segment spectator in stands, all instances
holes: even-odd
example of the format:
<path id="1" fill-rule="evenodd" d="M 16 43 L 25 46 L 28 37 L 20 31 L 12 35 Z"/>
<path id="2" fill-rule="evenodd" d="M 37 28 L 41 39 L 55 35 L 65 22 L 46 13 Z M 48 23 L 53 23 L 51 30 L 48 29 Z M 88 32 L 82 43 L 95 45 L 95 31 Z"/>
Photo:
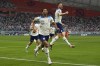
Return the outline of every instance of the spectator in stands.
<path id="1" fill-rule="evenodd" d="M 5 31 L 28 31 L 29 30 L 29 26 L 31 22 L 31 21 L 34 17 L 35 15 L 32 13 L 18 13 L 14 16 L 2 16 L 1 14 L 0 19 L 0 30 Z M 63 19 L 63 21 L 67 27 L 66 26 L 67 30 L 81 32 L 82 31 L 89 32 L 87 31 L 92 32 L 90 31 L 94 32 L 93 31 L 95 32 L 98 31 L 99 33 L 100 29 L 100 16 L 94 17 L 84 17 L 84 18 L 73 16 L 65 16 Z"/>
<path id="2" fill-rule="evenodd" d="M 0 8 L 15 8 L 15 5 L 8 0 L 0 0 Z"/>

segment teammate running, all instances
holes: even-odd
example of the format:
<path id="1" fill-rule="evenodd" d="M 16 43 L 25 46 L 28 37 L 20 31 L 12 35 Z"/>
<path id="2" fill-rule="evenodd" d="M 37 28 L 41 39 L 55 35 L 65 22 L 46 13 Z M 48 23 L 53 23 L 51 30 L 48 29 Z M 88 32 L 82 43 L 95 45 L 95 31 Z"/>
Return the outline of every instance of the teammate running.
<path id="1" fill-rule="evenodd" d="M 46 33 L 49 33 L 50 25 L 50 24 L 54 24 L 56 28 L 57 28 L 56 24 L 51 16 L 48 15 L 48 10 L 47 9 L 43 9 L 42 15 L 38 17 L 36 17 L 33 21 L 33 25 L 35 20 L 36 22 L 38 20 L 40 22 L 40 26 L 39 35 L 40 33 L 39 38 L 44 46 L 44 52 L 46 53 L 48 60 L 48 64 L 52 64 L 49 53 L 49 48 L 48 50 L 49 45 L 48 41 L 49 37 L 45 35 L 47 34 Z M 37 57 L 37 53 L 41 47 L 42 46 L 38 46 L 35 50 L 35 54 Z M 34 31 L 36 31 L 35 28 Z M 50 34 L 48 34 L 48 35 L 49 35 Z"/>
<path id="2" fill-rule="evenodd" d="M 39 26 L 40 28 L 39 24 L 35 24 L 34 28 L 36 31 L 35 33 L 33 30 L 33 24 L 31 22 L 30 29 L 30 41 L 27 45 L 26 48 L 26 52 L 28 52 L 28 48 L 30 47 L 34 40 L 36 40 L 36 45 L 37 43 L 36 47 L 40 44 L 39 37 Z"/>

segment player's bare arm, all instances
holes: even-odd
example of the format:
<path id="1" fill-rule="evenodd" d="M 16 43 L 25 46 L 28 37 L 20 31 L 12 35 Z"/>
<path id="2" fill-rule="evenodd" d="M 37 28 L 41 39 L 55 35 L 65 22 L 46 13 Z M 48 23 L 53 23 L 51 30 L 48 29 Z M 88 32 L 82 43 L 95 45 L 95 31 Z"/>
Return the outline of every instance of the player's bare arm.
<path id="1" fill-rule="evenodd" d="M 70 12 L 66 11 L 65 13 L 60 13 L 57 15 L 64 16 L 62 15 L 66 15 Z"/>
<path id="2" fill-rule="evenodd" d="M 31 22 L 33 33 L 37 32 L 36 31 L 36 27 L 35 29 L 34 23 L 36 20 L 36 19 L 35 17 L 33 21 L 32 19 L 32 24 Z"/>
<path id="3" fill-rule="evenodd" d="M 54 21 L 53 23 L 52 21 L 52 26 L 53 24 L 55 28 L 58 29 L 59 29 Z"/>

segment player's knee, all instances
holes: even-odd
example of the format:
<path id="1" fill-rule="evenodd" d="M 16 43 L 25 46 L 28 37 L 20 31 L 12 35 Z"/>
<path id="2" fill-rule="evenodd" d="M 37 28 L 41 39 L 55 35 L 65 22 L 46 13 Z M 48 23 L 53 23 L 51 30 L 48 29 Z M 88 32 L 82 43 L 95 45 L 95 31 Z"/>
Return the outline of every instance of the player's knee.
<path id="1" fill-rule="evenodd" d="M 62 32 L 62 36 L 65 37 L 65 32 Z"/>
<path id="2" fill-rule="evenodd" d="M 68 39 L 64 36 L 63 39 L 64 40 Z"/>

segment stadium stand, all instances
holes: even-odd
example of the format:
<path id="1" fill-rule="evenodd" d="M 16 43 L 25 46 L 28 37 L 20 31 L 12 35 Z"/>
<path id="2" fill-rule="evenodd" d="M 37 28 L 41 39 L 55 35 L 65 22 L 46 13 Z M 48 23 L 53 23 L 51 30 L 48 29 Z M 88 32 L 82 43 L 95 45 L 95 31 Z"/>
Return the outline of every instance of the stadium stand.
<path id="1" fill-rule="evenodd" d="M 15 5 L 11 2 L 8 0 L 0 0 L 0 8 L 15 8 Z"/>
<path id="2" fill-rule="evenodd" d="M 12 16 L 8 15 L 9 16 L 0 15 L 0 31 L 27 31 L 28 33 L 29 29 L 29 26 L 31 22 L 31 20 L 35 17 L 38 12 L 39 15 L 41 11 L 44 7 L 47 8 L 52 9 L 50 10 L 52 13 L 53 15 L 56 8 L 56 5 L 47 3 L 43 3 L 43 2 L 28 0 L 30 1 L 26 0 L 20 0 L 20 2 L 19 4 L 19 0 L 0 0 L 0 10 L 2 11 L 6 11 L 8 9 L 9 11 L 9 9 L 13 10 L 12 9 L 16 12 L 15 15 Z M 63 22 L 65 23 L 68 30 L 75 32 L 75 31 L 80 32 L 100 32 L 100 16 L 98 16 L 100 13 L 100 12 L 97 12 L 89 10 L 84 10 L 78 9 L 80 13 L 76 14 L 77 9 L 75 10 L 76 9 L 71 7 L 65 6 L 65 10 L 66 9 L 70 12 L 68 16 L 64 16 L 63 18 Z M 3 8 L 8 8 L 6 9 L 1 9 Z M 81 13 L 81 15 L 77 15 L 79 14 Z M 41 6 L 38 6 L 39 5 Z M 16 9 L 13 9 L 14 8 Z M 83 12 L 80 12 L 81 11 Z"/>

